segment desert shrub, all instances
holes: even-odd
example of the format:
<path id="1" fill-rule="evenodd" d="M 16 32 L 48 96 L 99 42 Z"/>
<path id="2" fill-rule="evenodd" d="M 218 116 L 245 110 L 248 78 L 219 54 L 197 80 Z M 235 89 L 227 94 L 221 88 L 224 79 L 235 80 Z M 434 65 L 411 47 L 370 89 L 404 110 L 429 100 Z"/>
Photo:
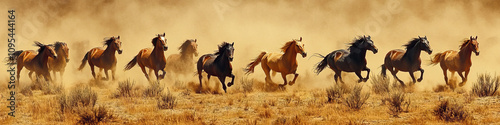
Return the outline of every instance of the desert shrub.
<path id="1" fill-rule="evenodd" d="M 57 94 L 62 93 L 63 89 L 62 85 L 60 84 L 46 82 L 42 82 L 41 85 L 41 89 L 43 94 Z"/>
<path id="2" fill-rule="evenodd" d="M 389 93 L 390 91 L 390 79 L 388 77 L 384 77 L 381 75 L 372 75 L 371 79 L 370 79 L 372 86 L 372 91 L 377 94 L 382 94 Z"/>
<path id="3" fill-rule="evenodd" d="M 280 117 L 278 118 L 274 121 L 274 125 L 304 125 L 306 124 L 301 117 L 297 116 L 293 117 Z"/>
<path id="4" fill-rule="evenodd" d="M 173 94 L 169 91 L 166 95 L 164 94 L 159 98 L 158 99 L 157 104 L 158 108 L 163 109 L 173 109 L 176 104 L 176 98 Z"/>
<path id="5" fill-rule="evenodd" d="M 406 94 L 402 92 L 395 92 L 391 94 L 390 94 L 387 100 L 389 104 L 388 106 L 389 110 L 389 114 L 390 114 L 395 117 L 399 117 L 399 114 L 403 112 L 408 112 L 409 105 L 411 104 L 411 100 L 409 99 L 410 98 L 406 99 Z"/>
<path id="6" fill-rule="evenodd" d="M 355 85 L 351 93 L 346 97 L 344 99 L 344 104 L 351 109 L 356 110 L 357 110 L 361 109 L 364 104 L 365 104 L 367 99 L 369 98 L 370 94 L 368 93 L 361 93 L 362 89 L 362 86 L 360 85 Z"/>
<path id="7" fill-rule="evenodd" d="M 164 84 L 163 84 L 159 81 L 153 81 L 155 82 L 150 82 L 150 86 L 145 89 L 144 92 L 144 96 L 149 97 L 155 97 L 160 96 L 165 87 Z"/>
<path id="8" fill-rule="evenodd" d="M 243 77 L 240 81 L 242 86 L 241 85 L 243 92 L 244 92 L 246 93 L 254 91 L 253 90 L 253 80 L 247 77 Z"/>
<path id="9" fill-rule="evenodd" d="M 478 96 L 480 97 L 491 96 L 495 95 L 500 85 L 500 80 L 498 76 L 492 76 L 488 74 L 481 74 L 478 79 L 476 83 L 473 85 L 472 92 L 473 93 Z"/>
<path id="10" fill-rule="evenodd" d="M 75 88 L 71 90 L 70 94 L 67 97 L 65 93 L 61 94 L 58 98 L 60 106 L 60 109 L 62 113 L 67 112 L 65 111 L 73 112 L 79 107 L 94 107 L 96 103 L 97 99 L 97 93 L 94 91 L 88 86 L 84 87 L 75 87 Z"/>
<path id="11" fill-rule="evenodd" d="M 118 83 L 117 93 L 116 91 L 115 96 L 116 97 L 131 97 L 135 95 L 134 89 L 135 81 L 131 81 L 129 78 L 128 80 L 121 82 Z"/>
<path id="12" fill-rule="evenodd" d="M 470 116 L 470 115 L 461 104 L 453 103 L 448 100 L 443 100 L 445 101 L 442 101 L 434 108 L 433 113 L 436 116 L 440 119 L 448 122 L 463 121 L 469 118 Z"/>
<path id="13" fill-rule="evenodd" d="M 25 96 L 32 96 L 33 94 L 32 89 L 31 91 L 31 86 L 24 86 L 26 87 L 21 87 L 21 89 L 20 93 L 24 95 Z"/>
<path id="14" fill-rule="evenodd" d="M 111 112 L 106 108 L 102 106 L 98 106 L 100 107 L 85 107 L 79 108 L 78 114 L 78 118 L 77 122 L 80 124 L 91 124 L 95 125 L 105 121 L 108 120 L 113 119 L 113 113 Z"/>
<path id="15" fill-rule="evenodd" d="M 327 96 L 329 104 L 330 103 L 337 102 L 341 102 L 341 97 L 342 99 L 344 92 L 345 94 L 345 90 L 341 87 L 339 85 L 335 85 L 335 86 L 330 87 L 326 89 Z"/>

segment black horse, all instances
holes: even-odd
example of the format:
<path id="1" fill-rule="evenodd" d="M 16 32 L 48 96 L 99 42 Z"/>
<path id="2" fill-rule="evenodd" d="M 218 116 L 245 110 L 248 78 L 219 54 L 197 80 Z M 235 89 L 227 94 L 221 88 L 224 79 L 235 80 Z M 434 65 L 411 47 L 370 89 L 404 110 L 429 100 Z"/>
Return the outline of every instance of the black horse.
<path id="1" fill-rule="evenodd" d="M 319 54 L 315 54 L 320 57 L 324 59 L 316 65 L 315 69 L 315 73 L 319 74 L 327 65 L 335 72 L 334 78 L 336 83 L 340 77 L 340 82 L 344 83 L 341 76 L 341 71 L 348 72 L 354 72 L 359 78 L 358 82 L 366 82 L 369 77 L 370 69 L 366 67 L 367 63 L 365 58 L 367 50 L 371 50 L 375 55 L 378 51 L 378 50 L 374 45 L 373 41 L 372 41 L 370 36 L 364 36 L 354 40 L 354 42 L 350 43 L 350 47 L 346 50 L 342 49 L 334 51 L 325 56 Z M 361 71 L 367 71 L 367 75 L 366 78 L 362 78 Z"/>
<path id="2" fill-rule="evenodd" d="M 234 83 L 234 74 L 232 74 L 232 67 L 231 63 L 233 59 L 234 47 L 233 49 L 234 41 L 232 44 L 226 43 L 228 42 L 223 42 L 222 44 L 218 46 L 218 51 L 215 52 L 217 53 L 212 54 L 208 54 L 202 55 L 199 59 L 197 63 L 197 68 L 200 84 L 200 90 L 202 87 L 202 73 L 203 69 L 207 74 L 207 78 L 210 79 L 211 76 L 217 76 L 223 86 L 224 91 L 227 93 L 226 89 L 225 80 L 226 77 L 230 77 L 233 79 L 228 84 L 229 87 L 233 85 Z"/>

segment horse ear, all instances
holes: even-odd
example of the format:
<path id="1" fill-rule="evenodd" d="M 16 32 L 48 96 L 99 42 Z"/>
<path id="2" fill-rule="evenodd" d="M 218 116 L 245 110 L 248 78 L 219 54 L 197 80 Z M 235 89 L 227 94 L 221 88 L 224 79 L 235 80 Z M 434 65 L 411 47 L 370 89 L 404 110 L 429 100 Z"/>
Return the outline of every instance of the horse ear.
<path id="1" fill-rule="evenodd" d="M 165 35 L 165 31 L 163 35 L 164 37 Z"/>
<path id="2" fill-rule="evenodd" d="M 197 39 L 195 39 L 194 42 L 197 42 Z"/>
<path id="3" fill-rule="evenodd" d="M 469 39 L 472 40 L 473 38 L 471 35 Z"/>
<path id="4" fill-rule="evenodd" d="M 422 37 L 418 36 L 419 39 L 422 39 L 420 38 Z"/>
<path id="5" fill-rule="evenodd" d="M 477 41 L 478 36 L 476 36 L 475 38 Z"/>
<path id="6" fill-rule="evenodd" d="M 231 45 L 232 45 L 233 47 L 234 43 L 233 41 Z"/>
<path id="7" fill-rule="evenodd" d="M 299 41 L 302 41 L 302 37 L 300 37 Z"/>
<path id="8" fill-rule="evenodd" d="M 371 37 L 372 36 L 368 35 L 368 39 L 371 39 Z"/>
<path id="9" fill-rule="evenodd" d="M 426 38 L 428 37 L 424 36 L 425 39 L 428 39 Z"/>
<path id="10" fill-rule="evenodd" d="M 120 36 L 118 36 L 117 39 L 120 39 Z"/>

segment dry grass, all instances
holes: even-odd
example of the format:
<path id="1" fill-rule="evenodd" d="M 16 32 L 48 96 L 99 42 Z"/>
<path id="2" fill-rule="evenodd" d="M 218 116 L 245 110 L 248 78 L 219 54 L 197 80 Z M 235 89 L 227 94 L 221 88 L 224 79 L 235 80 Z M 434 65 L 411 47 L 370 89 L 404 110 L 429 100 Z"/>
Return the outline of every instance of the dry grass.
<path id="1" fill-rule="evenodd" d="M 305 125 L 306 123 L 302 121 L 304 121 L 300 116 L 296 115 L 295 117 L 279 117 L 275 120 L 273 124 L 276 125 Z"/>
<path id="2" fill-rule="evenodd" d="M 479 76 L 477 82 L 473 85 L 472 92 L 473 93 L 479 97 L 492 96 L 496 94 L 498 89 L 500 86 L 500 78 L 497 76 L 492 76 L 488 74 L 482 74 L 480 75 Z"/>
<path id="3" fill-rule="evenodd" d="M 449 100 L 446 100 L 442 101 L 434 108 L 433 113 L 436 116 L 440 119 L 445 121 L 448 122 L 464 121 L 470 118 L 471 116 L 469 112 L 467 112 L 465 108 L 461 105 L 457 103 L 451 102 Z"/>
<path id="4" fill-rule="evenodd" d="M 139 96 L 139 88 L 135 87 L 135 81 L 131 81 L 129 78 L 128 80 L 124 81 L 118 83 L 118 87 L 115 93 L 114 97 L 118 98 L 121 97 L 135 97 Z"/>
<path id="5" fill-rule="evenodd" d="M 377 94 L 385 94 L 390 92 L 390 79 L 388 77 L 384 77 L 381 75 L 372 75 L 370 80 L 372 85 L 372 91 Z"/>
<path id="6" fill-rule="evenodd" d="M 80 107 L 78 110 L 78 118 L 77 123 L 82 124 L 89 124 L 94 125 L 98 124 L 102 122 L 109 121 L 113 119 L 113 113 L 111 112 L 106 108 L 102 106 L 98 106 L 100 107 Z"/>
<path id="7" fill-rule="evenodd" d="M 408 112 L 409 106 L 410 108 L 411 100 L 408 98 L 405 97 L 407 96 L 405 93 L 401 92 L 395 92 L 391 94 L 390 95 L 388 99 L 387 99 L 389 104 L 388 107 L 389 111 L 390 112 L 388 113 L 394 117 L 399 117 L 399 114 L 403 112 Z"/>
<path id="8" fill-rule="evenodd" d="M 333 103 L 337 102 L 338 103 L 342 101 L 342 98 L 344 94 L 345 91 L 346 90 L 341 87 L 337 85 L 330 87 L 326 89 L 326 92 L 328 100 L 329 103 Z"/>
<path id="9" fill-rule="evenodd" d="M 365 103 L 366 105 L 366 102 L 370 96 L 370 94 L 368 93 L 361 93 L 362 89 L 362 86 L 360 85 L 355 85 L 351 92 L 348 96 L 344 98 L 344 101 L 343 101 L 346 106 L 353 110 L 360 110 Z"/>
<path id="10" fill-rule="evenodd" d="M 94 91 L 88 86 L 84 87 L 75 87 L 67 97 L 65 93 L 61 94 L 63 95 L 58 96 L 60 108 L 61 113 L 68 112 L 74 113 L 79 107 L 94 107 L 96 103 L 97 99 L 97 93 Z"/>
<path id="11" fill-rule="evenodd" d="M 143 93 L 144 96 L 149 97 L 156 97 L 160 96 L 165 87 L 165 85 L 159 81 L 154 81 L 156 82 L 150 82 L 150 86 L 145 89 Z"/>
<path id="12" fill-rule="evenodd" d="M 243 92 L 248 93 L 253 91 L 253 86 L 254 82 L 253 84 L 253 79 L 251 79 L 246 76 L 244 77 L 241 79 L 240 78 L 241 90 L 242 88 Z"/>
<path id="13" fill-rule="evenodd" d="M 165 95 L 164 93 L 159 99 L 158 97 L 157 104 L 158 108 L 163 109 L 173 109 L 175 107 L 176 103 L 176 97 L 174 96 L 173 95 L 169 90 L 168 93 Z"/>

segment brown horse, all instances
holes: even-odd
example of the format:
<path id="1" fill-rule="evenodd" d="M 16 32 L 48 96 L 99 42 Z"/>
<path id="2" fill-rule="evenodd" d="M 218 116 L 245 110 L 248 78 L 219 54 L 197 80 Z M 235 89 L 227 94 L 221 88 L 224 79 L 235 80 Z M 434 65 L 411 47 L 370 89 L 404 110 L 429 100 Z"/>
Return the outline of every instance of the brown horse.
<path id="1" fill-rule="evenodd" d="M 164 69 L 166 64 L 166 60 L 164 55 L 164 51 L 167 51 L 168 47 L 166 45 L 165 32 L 163 35 L 159 34 L 154 38 L 152 39 L 152 43 L 154 47 L 153 49 L 149 48 L 147 48 L 140 50 L 138 54 L 126 65 L 125 70 L 130 70 L 136 63 L 140 66 L 142 71 L 145 75 L 148 80 L 150 80 L 149 77 L 148 73 L 146 73 L 145 67 L 149 68 L 149 75 L 153 69 L 157 80 L 163 79 L 166 73 Z M 159 76 L 158 73 L 160 70 L 164 73 L 163 74 Z"/>
<path id="2" fill-rule="evenodd" d="M 435 65 L 439 63 L 443 71 L 444 77 L 446 84 L 448 84 L 447 70 L 449 70 L 453 75 L 456 71 L 462 79 L 462 82 L 458 85 L 463 86 L 467 80 L 467 77 L 469 73 L 470 69 L 472 65 L 471 57 L 471 53 L 473 52 L 478 56 L 480 52 L 479 51 L 479 44 L 477 41 L 477 35 L 475 38 L 471 36 L 469 40 L 464 40 L 463 42 L 460 46 L 460 51 L 449 50 L 441 53 L 437 53 L 433 58 L 430 63 Z M 465 72 L 465 78 L 462 74 L 462 72 Z"/>
<path id="3" fill-rule="evenodd" d="M 211 76 L 217 76 L 222 85 L 224 91 L 227 93 L 226 89 L 227 89 L 225 82 L 225 78 L 227 77 L 231 77 L 233 79 L 227 85 L 229 87 L 233 85 L 235 76 L 232 72 L 232 67 L 231 62 L 233 61 L 234 47 L 234 41 L 232 44 L 226 43 L 228 42 L 223 42 L 222 44 L 218 46 L 218 51 L 215 52 L 217 53 L 212 54 L 208 54 L 202 55 L 199 59 L 197 63 L 197 71 L 200 83 L 200 90 L 202 87 L 202 71 L 205 71 L 207 74 L 208 81 L 209 80 Z"/>
<path id="4" fill-rule="evenodd" d="M 32 73 L 35 72 L 37 78 L 41 76 L 43 76 L 44 77 L 46 81 L 52 81 L 49 71 L 48 64 L 49 57 L 57 59 L 55 51 L 50 47 L 52 45 L 45 45 L 35 41 L 35 45 L 39 47 L 38 52 L 38 53 L 32 50 L 25 51 L 21 50 L 19 51 L 15 51 L 12 56 L 8 59 L 8 65 L 12 66 L 16 64 L 17 62 L 17 80 L 19 81 L 21 69 L 22 70 L 24 66 L 29 72 L 29 76 L 32 81 L 33 81 L 32 77 Z"/>
<path id="5" fill-rule="evenodd" d="M 55 42 L 53 47 L 55 51 L 58 56 L 58 58 L 53 58 L 49 57 L 48 59 L 48 63 L 49 71 L 52 71 L 54 76 L 53 76 L 55 80 L 56 78 L 56 72 L 59 72 L 60 74 L 61 80 L 62 80 L 65 69 L 67 62 L 69 62 L 69 49 L 66 43 L 62 42 Z"/>
<path id="6" fill-rule="evenodd" d="M 403 81 L 399 79 L 396 75 L 398 71 L 402 71 L 409 72 L 411 79 L 412 77 L 413 83 L 416 83 L 415 78 L 413 73 L 417 70 L 421 72 L 421 75 L 417 82 L 419 82 L 423 80 L 423 75 L 424 71 L 421 67 L 421 62 L 420 55 L 421 51 L 426 51 L 429 55 L 433 52 L 430 46 L 426 36 L 424 37 L 420 37 L 416 38 L 415 38 L 403 46 L 406 46 L 406 50 L 397 49 L 389 51 L 386 55 L 384 62 L 382 66 L 382 74 L 385 78 L 386 74 L 386 69 L 390 71 L 391 73 L 395 78 L 395 79 L 399 81 L 401 85 L 405 86 L 404 85 Z"/>
<path id="7" fill-rule="evenodd" d="M 245 69 L 247 74 L 255 72 L 254 71 L 255 66 L 261 63 L 262 68 L 266 76 L 265 80 L 267 83 L 271 83 L 276 84 L 271 80 L 270 73 L 271 69 L 276 72 L 280 72 L 284 81 L 284 84 L 279 86 L 285 86 L 288 82 L 286 79 L 286 75 L 291 74 L 295 75 L 293 80 L 288 84 L 292 85 L 294 84 L 299 74 L 296 72 L 298 65 L 296 57 L 297 53 L 301 54 L 304 59 L 307 55 L 306 51 L 305 53 L 304 45 L 301 41 L 303 40 L 301 36 L 299 40 L 295 39 L 286 43 L 281 49 L 285 53 L 272 53 L 262 52 L 258 57 L 248 64 L 246 69 Z"/>
<path id="8" fill-rule="evenodd" d="M 117 60 L 115 54 L 116 51 L 118 51 L 118 55 L 122 53 L 121 46 L 120 36 L 116 37 L 112 37 L 104 41 L 104 45 L 108 46 L 103 50 L 102 48 L 98 47 L 92 49 L 86 53 L 78 70 L 82 70 L 87 62 L 88 61 L 90 67 L 93 75 L 94 79 L 96 79 L 95 71 L 94 70 L 94 66 L 96 66 L 101 69 L 100 70 L 101 72 L 104 68 L 104 72 L 106 76 L 106 80 L 109 80 L 108 71 L 109 70 L 113 71 L 112 72 L 112 79 L 115 80 L 115 72 Z"/>
<path id="9" fill-rule="evenodd" d="M 358 82 L 365 82 L 369 79 L 370 69 L 366 67 L 367 63 L 365 56 L 367 50 L 371 50 L 375 54 L 379 51 L 375 46 L 370 36 L 366 37 L 364 36 L 354 40 L 354 42 L 350 43 L 350 47 L 346 50 L 342 49 L 334 51 L 323 57 L 321 54 L 315 54 L 324 59 L 317 64 L 315 69 L 315 73 L 319 74 L 322 70 L 328 66 L 335 72 L 334 78 L 336 83 L 340 77 L 340 82 L 344 83 L 341 76 L 341 71 L 348 72 L 354 72 L 359 78 Z M 361 75 L 361 71 L 367 71 L 367 75 L 365 79 Z"/>
<path id="10" fill-rule="evenodd" d="M 191 74 L 194 70 L 194 65 L 193 61 L 194 56 L 198 56 L 197 48 L 198 44 L 196 42 L 198 41 L 195 39 L 189 39 L 191 40 L 187 40 L 177 49 L 181 51 L 180 52 L 179 54 L 173 54 L 169 56 L 166 60 L 166 64 L 167 64 L 165 68 L 166 71 L 171 72 L 178 74 L 184 74 L 182 75 Z"/>

